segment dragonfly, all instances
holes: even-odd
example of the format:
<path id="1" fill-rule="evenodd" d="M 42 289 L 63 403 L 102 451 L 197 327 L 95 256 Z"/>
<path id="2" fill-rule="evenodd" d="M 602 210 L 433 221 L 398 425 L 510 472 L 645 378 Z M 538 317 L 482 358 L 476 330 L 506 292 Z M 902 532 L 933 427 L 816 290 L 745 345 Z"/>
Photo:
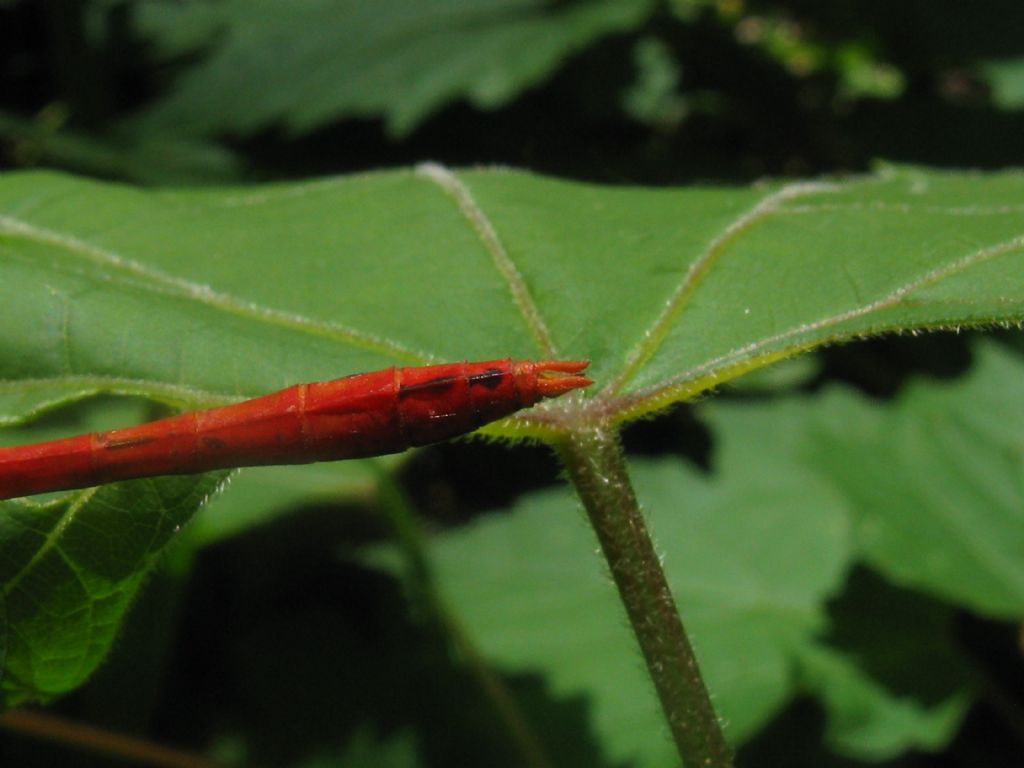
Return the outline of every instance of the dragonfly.
<path id="1" fill-rule="evenodd" d="M 589 361 L 500 359 L 488 361 L 391 368 L 327 381 L 295 385 L 271 394 L 217 408 L 188 412 L 135 426 L 21 446 L 0 448 L 0 500 L 47 492 L 85 488 L 128 479 L 165 475 L 195 474 L 216 469 L 266 465 L 299 464 L 384 455 L 462 435 L 547 399 L 594 383 L 582 373 Z"/>

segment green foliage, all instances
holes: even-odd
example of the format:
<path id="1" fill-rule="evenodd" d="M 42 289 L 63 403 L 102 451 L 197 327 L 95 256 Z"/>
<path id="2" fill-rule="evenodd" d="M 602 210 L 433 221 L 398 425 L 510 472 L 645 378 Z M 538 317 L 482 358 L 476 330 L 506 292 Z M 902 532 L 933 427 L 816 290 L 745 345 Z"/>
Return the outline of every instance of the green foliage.
<path id="1" fill-rule="evenodd" d="M 48 4 L 0 0 L 0 165 L 53 167 L 154 185 L 223 183 L 249 177 L 321 180 L 221 189 L 147 192 L 53 175 L 0 176 L 0 444 L 16 444 L 140 421 L 172 410 L 220 404 L 296 382 L 398 364 L 510 355 L 591 357 L 596 385 L 587 393 L 489 428 L 489 437 L 554 440 L 604 418 L 621 427 L 717 388 L 721 397 L 626 430 L 626 445 L 663 455 L 634 461 L 637 490 L 741 765 L 917 765 L 942 748 L 944 765 L 1002 765 L 1019 740 L 1000 720 L 1018 701 L 1004 684 L 1024 603 L 1021 360 L 1006 345 L 978 344 L 956 379 L 937 384 L 913 366 L 937 349 L 928 371 L 952 372 L 953 337 L 900 346 L 899 360 L 869 357 L 881 347 L 835 343 L 891 331 L 1021 324 L 1024 175 L 944 173 L 910 167 L 1022 166 L 1021 3 L 736 2 L 732 0 L 305 0 L 95 0 Z M 531 492 L 541 451 L 476 444 L 403 457 L 135 483 L 0 504 L 0 707 L 78 692 L 54 706 L 75 718 L 173 742 L 232 764 L 642 768 L 677 763 L 610 578 L 568 491 Z M 514 172 L 440 169 L 322 178 L 340 172 L 407 165 L 427 157 L 455 165 L 490 162 L 638 188 L 603 188 Z M 0 763 L 29 767 L 83 762 L 81 756 L 0 734 Z M 735 186 L 739 180 L 825 174 L 836 180 Z M 703 473 L 664 455 L 665 444 L 708 460 Z M 891 399 L 869 398 L 834 380 L 846 375 Z M 399 486 L 429 522 L 422 540 Z M 399 543 L 359 550 L 391 529 Z M 900 164 L 859 177 L 880 156 Z"/>
<path id="2" fill-rule="evenodd" d="M 894 582 L 928 592 L 956 604 L 966 604 L 979 613 L 1013 619 L 1024 614 L 1024 487 L 1020 464 L 1024 442 L 1024 402 L 1019 394 L 1023 371 L 1019 359 L 993 347 L 981 346 L 973 375 L 963 382 L 943 387 L 918 385 L 908 390 L 891 411 L 880 411 L 862 403 L 837 404 L 813 461 L 845 493 L 856 509 L 858 546 L 867 561 Z"/>
<path id="3" fill-rule="evenodd" d="M 770 362 L 820 344 L 889 330 L 1017 322 L 1024 311 L 1019 218 L 1024 201 L 1024 177 L 1016 172 L 986 176 L 893 169 L 850 181 L 736 189 L 637 190 L 597 188 L 497 170 L 454 175 L 429 165 L 417 173 L 385 173 L 236 192 L 147 192 L 48 175 L 9 175 L 0 186 L 5 336 L 0 347 L 6 376 L 0 407 L 8 423 L 95 393 L 141 394 L 175 406 L 209 405 L 347 372 L 443 360 L 564 355 L 588 358 L 616 422 L 650 412 Z M 519 421 L 492 434 L 541 434 L 541 430 Z M 615 334 L 592 332 L 613 323 Z"/>
<path id="4" fill-rule="evenodd" d="M 226 133 L 249 134 L 279 122 L 291 133 L 305 133 L 342 116 L 385 116 L 390 133 L 404 135 L 447 102 L 462 98 L 482 108 L 499 107 L 547 76 L 572 53 L 613 32 L 630 29 L 643 22 L 654 6 L 653 0 L 602 0 L 554 4 L 541 0 L 379 0 L 370 5 L 358 1 L 316 0 L 297 5 L 289 0 L 266 0 L 256 5 L 246 0 L 238 2 L 138 3 L 135 8 L 140 32 L 154 41 L 165 56 L 180 56 L 200 50 L 205 54 L 201 63 L 188 69 L 172 93 L 141 116 L 135 127 L 146 132 L 203 135 Z"/>
<path id="5" fill-rule="evenodd" d="M 0 67 L 10 86 L 0 100 L 0 161 L 15 166 L 46 165 L 151 184 L 211 183 L 253 172 L 262 176 L 301 176 L 435 158 L 461 163 L 493 160 L 592 179 L 658 182 L 696 178 L 751 179 L 769 173 L 786 175 L 865 169 L 877 156 L 949 166 L 1020 164 L 1019 126 L 978 107 L 1014 108 L 1014 68 L 1022 8 L 1013 0 L 995 0 L 970 8 L 948 1 L 917 5 L 888 5 L 852 0 L 816 4 L 717 2 L 708 0 L 389 0 L 366 4 L 346 2 L 86 0 L 42 20 L 24 0 L 0 6 L 0 42 L 8 43 Z"/>
<path id="6" fill-rule="evenodd" d="M 848 525 L 840 500 L 827 488 L 794 467 L 743 479 L 742 470 L 709 480 L 675 461 L 634 462 L 634 481 L 664 555 L 665 567 L 697 649 L 701 665 L 731 739 L 738 743 L 764 723 L 792 693 L 791 659 L 823 627 L 823 601 L 839 587 L 847 559 Z M 542 671 L 558 696 L 586 695 L 591 704 L 593 721 L 613 761 L 653 766 L 671 763 L 674 750 L 654 701 L 653 691 L 633 652 L 634 643 L 612 583 L 594 563 L 595 538 L 580 516 L 567 489 L 528 497 L 508 513 L 441 536 L 429 550 L 442 594 L 449 599 L 484 652 L 505 672 Z"/>
<path id="7" fill-rule="evenodd" d="M 832 391 L 810 403 L 800 398 L 771 407 L 710 408 L 709 422 L 716 431 L 733 428 L 735 422 L 760 425 L 765 434 L 777 436 L 773 444 L 762 444 L 759 449 L 775 456 L 784 451 L 805 462 L 842 492 L 854 514 L 857 549 L 866 561 L 893 582 L 992 615 L 1012 618 L 1024 614 L 1024 487 L 1021 483 L 1020 454 L 1024 430 L 1019 383 L 1023 373 L 1019 358 L 988 344 L 979 348 L 975 372 L 963 381 L 947 385 L 919 384 L 908 389 L 894 404 L 885 408 L 846 391 Z M 806 431 L 814 438 L 793 444 L 793 434 Z"/>
<path id="8" fill-rule="evenodd" d="M 68 118 L 66 110 L 54 109 L 30 119 L 0 111 L 0 135 L 6 136 L 13 146 L 12 153 L 18 165 L 56 164 L 68 170 L 107 177 L 126 179 L 145 184 L 226 183 L 237 180 L 241 173 L 241 161 L 227 150 L 212 144 L 165 137 L 149 137 L 136 134 L 120 135 L 116 133 L 102 137 L 67 129 L 64 124 Z"/>
<path id="9" fill-rule="evenodd" d="M 669 129 L 685 119 L 688 108 L 687 101 L 679 92 L 680 70 L 665 43 L 655 38 L 647 38 L 638 43 L 634 53 L 638 75 L 635 83 L 624 96 L 623 105 L 626 112 L 640 122 Z"/>
<path id="10" fill-rule="evenodd" d="M 300 763 L 296 768 L 334 768 L 340 765 L 350 768 L 404 768 L 417 765 L 415 750 L 415 746 L 409 736 L 405 734 L 382 740 L 375 739 L 371 733 L 358 732 L 350 744 L 339 754 L 323 754 Z"/>
<path id="11" fill-rule="evenodd" d="M 395 469 L 404 459 L 399 456 L 384 456 L 371 461 L 355 461 L 307 466 L 268 467 L 234 473 L 227 484 L 231 492 L 219 494 L 200 510 L 184 534 L 189 547 L 207 546 L 240 533 L 255 526 L 264 525 L 300 505 L 336 504 L 342 501 L 370 500 L 376 496 L 379 473 Z"/>
<path id="12" fill-rule="evenodd" d="M 981 73 L 991 87 L 993 100 L 996 105 L 1006 110 L 1019 110 L 1024 108 L 1024 58 L 1013 58 L 986 62 L 981 65 Z"/>
<path id="13" fill-rule="evenodd" d="M 956 637 L 954 610 L 950 606 L 925 599 L 918 593 L 896 589 L 862 571 L 855 571 L 842 596 L 832 604 L 829 643 L 807 648 L 797 661 L 801 686 L 819 698 L 829 717 L 826 738 L 835 752 L 871 762 L 894 758 L 910 748 L 934 752 L 945 746 L 961 722 L 975 687 L 975 679 Z"/>
<path id="14" fill-rule="evenodd" d="M 609 189 L 502 171 L 450 172 L 425 168 L 247 190 L 147 192 L 44 173 L 0 178 L 0 367 L 0 414 L 12 426 L 98 394 L 134 394 L 175 407 L 216 404 L 290 384 L 395 364 L 505 356 L 589 356 L 597 385 L 587 398 L 560 401 L 487 430 L 492 436 L 550 438 L 592 409 L 621 424 L 814 346 L 889 330 L 1019 322 L 1024 312 L 1023 176 L 959 174 L 888 168 L 871 177 L 811 184 L 662 190 Z M 976 373 L 960 385 L 918 385 L 884 410 L 842 391 L 765 407 L 717 406 L 706 411 L 718 444 L 711 478 L 669 461 L 636 464 L 636 481 L 712 690 L 737 744 L 750 737 L 799 692 L 817 692 L 830 716 L 830 740 L 846 753 L 877 757 L 946 743 L 971 695 L 965 675 L 951 674 L 927 693 L 878 669 L 863 638 L 834 637 L 826 602 L 840 593 L 843 574 L 859 562 L 897 583 L 981 613 L 1012 617 L 1022 609 L 1019 361 L 984 347 Z M 440 589 L 490 659 L 510 674 L 541 673 L 556 701 L 587 697 L 592 726 L 609 760 L 658 765 L 671 753 L 613 593 L 590 554 L 595 546 L 567 492 L 524 498 L 511 514 L 446 533 L 430 548 Z M 80 684 L 102 658 L 141 580 L 175 530 L 193 516 L 218 478 L 143 481 L 0 507 L 7 657 L 3 683 L 7 704 L 57 695 Z M 237 533 L 304 499 L 297 489 L 312 483 L 323 500 L 373 492 L 372 476 L 355 466 L 257 471 L 222 521 L 197 526 L 192 547 Z M 906 653 L 907 667 L 957 657 L 935 637 L 935 655 Z"/>
<path id="15" fill-rule="evenodd" d="M 109 486 L 46 503 L 24 500 L 0 502 L 0 580 L 5 611 L 2 632 L 8 650 L 0 686 L 4 709 L 28 701 L 46 701 L 82 684 L 107 653 L 124 614 L 163 547 L 215 489 L 220 477 L 212 475 L 200 478 L 149 480 Z"/>

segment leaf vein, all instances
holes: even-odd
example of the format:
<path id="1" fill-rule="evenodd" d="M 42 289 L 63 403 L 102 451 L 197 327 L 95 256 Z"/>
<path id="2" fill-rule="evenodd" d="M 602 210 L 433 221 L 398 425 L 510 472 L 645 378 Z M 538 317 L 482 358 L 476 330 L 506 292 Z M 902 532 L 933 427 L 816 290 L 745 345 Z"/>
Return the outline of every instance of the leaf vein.
<path id="1" fill-rule="evenodd" d="M 469 224 L 491 258 L 493 264 L 507 285 L 513 300 L 529 331 L 545 356 L 552 358 L 558 357 L 557 351 L 539 308 L 533 298 L 522 274 L 502 243 L 492 223 L 477 203 L 466 186 L 448 169 L 433 163 L 424 163 L 417 167 L 417 173 L 437 185 L 450 198 L 454 201 L 463 217 Z"/>
<path id="2" fill-rule="evenodd" d="M 68 504 L 67 509 L 50 531 L 42 544 L 29 560 L 8 581 L 4 583 L 2 591 L 4 596 L 10 595 L 18 584 L 30 570 L 58 544 L 60 537 L 87 500 L 93 495 L 96 489 L 91 489 L 78 495 L 75 500 Z"/>
<path id="3" fill-rule="evenodd" d="M 944 266 L 930 270 L 916 279 L 898 287 L 879 299 L 843 312 L 799 325 L 734 349 L 668 379 L 664 382 L 618 398 L 611 410 L 616 413 L 616 420 L 621 420 L 643 408 L 644 401 L 663 402 L 665 394 L 685 383 L 704 378 L 719 382 L 723 379 L 723 373 L 731 367 L 738 368 L 738 363 L 769 347 L 812 332 L 833 327 L 849 320 L 909 303 L 913 293 L 992 259 L 1024 250 L 1024 234 L 978 250 L 961 257 Z M 787 352 L 793 353 L 816 345 L 805 342 L 791 346 Z M 779 357 L 788 356 L 785 349 L 773 353 Z"/>
<path id="4" fill-rule="evenodd" d="M 109 394 L 130 396 L 137 395 L 149 397 L 180 408 L 225 405 L 244 399 L 245 395 L 227 396 L 192 387 L 142 379 L 98 376 L 59 376 L 6 380 L 0 379 L 0 394 L 29 392 L 34 388 L 58 385 L 81 388 L 79 392 L 70 392 L 66 395 L 57 394 L 37 403 L 23 416 L 16 417 L 0 414 L 0 427 L 21 425 L 25 420 L 55 407 L 99 394 Z"/>
<path id="5" fill-rule="evenodd" d="M 984 535 L 984 530 L 971 515 L 965 515 L 963 507 L 945 498 L 939 498 L 929 506 L 938 520 L 945 524 L 949 532 L 978 565 L 986 570 L 993 571 L 1005 584 L 1012 585 L 1013 591 L 1019 593 L 1024 587 L 1024 581 L 1018 561 L 1006 552 L 1005 541 L 993 539 Z M 977 474 L 961 462 L 951 461 L 946 469 L 950 477 L 955 477 L 957 486 L 964 488 L 976 488 L 985 508 L 992 509 L 1005 508 L 1005 503 L 994 492 L 978 479 Z M 947 456 L 953 456 L 964 444 L 956 442 L 952 445 L 943 446 Z M 941 442 L 948 442 L 950 437 L 940 433 L 936 438 Z"/>
<path id="6" fill-rule="evenodd" d="M 649 329 L 644 332 L 638 344 L 627 353 L 622 370 L 606 386 L 600 395 L 607 397 L 614 395 L 636 374 L 639 369 L 656 351 L 668 333 L 673 322 L 682 311 L 702 279 L 733 242 L 778 209 L 783 202 L 802 195 L 835 190 L 835 185 L 811 182 L 788 185 L 765 197 L 730 223 L 691 264 L 666 302 L 661 313 Z"/>
<path id="7" fill-rule="evenodd" d="M 0 215 L 0 231 L 44 244 L 58 247 L 95 265 L 140 278 L 146 288 L 173 296 L 180 297 L 238 316 L 252 319 L 290 329 L 336 340 L 354 347 L 392 356 L 413 363 L 426 363 L 432 360 L 431 356 L 414 352 L 399 342 L 338 324 L 319 321 L 297 314 L 261 306 L 213 289 L 209 286 L 191 281 L 157 270 L 75 237 L 63 234 L 5 215 Z"/>
<path id="8" fill-rule="evenodd" d="M 867 202 L 815 204 L 797 205 L 777 208 L 779 214 L 802 215 L 835 212 L 864 211 L 872 212 L 883 211 L 909 214 L 932 213 L 953 216 L 998 216 L 1024 213 L 1024 205 L 982 206 L 955 206 L 921 205 L 880 201 L 871 201 Z"/>

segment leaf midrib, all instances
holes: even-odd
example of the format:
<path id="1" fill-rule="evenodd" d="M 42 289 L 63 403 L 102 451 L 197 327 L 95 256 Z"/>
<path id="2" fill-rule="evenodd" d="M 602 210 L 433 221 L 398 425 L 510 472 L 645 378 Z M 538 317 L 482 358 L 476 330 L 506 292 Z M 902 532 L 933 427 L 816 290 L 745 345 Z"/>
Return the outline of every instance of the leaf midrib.
<path id="1" fill-rule="evenodd" d="M 940 283 L 974 266 L 1002 256 L 1024 251 L 1024 233 L 962 256 L 943 266 L 929 270 L 916 279 L 898 286 L 880 299 L 762 338 L 686 370 L 661 382 L 622 396 L 613 401 L 617 421 L 652 410 L 647 404 L 673 399 L 673 394 L 687 388 L 690 397 L 711 386 L 718 385 L 732 377 L 726 374 L 730 371 L 746 372 L 760 360 L 768 361 L 789 356 L 824 343 L 842 340 L 848 337 L 838 334 L 823 339 L 770 349 L 761 357 L 753 353 L 767 347 L 873 313 L 909 304 L 912 293 Z M 879 324 L 871 333 L 876 334 L 891 330 L 898 330 L 903 326 Z M 772 213 L 789 213 L 788 209 L 774 208 Z M 703 379 L 708 383 L 706 387 L 692 386 Z M 691 289 L 686 291 L 687 296 L 693 293 Z"/>
<path id="2" fill-rule="evenodd" d="M 6 215 L 0 215 L 0 232 L 43 245 L 60 248 L 77 258 L 81 258 L 97 266 L 139 279 L 139 287 L 160 294 L 188 300 L 239 317 L 256 320 L 262 323 L 330 339 L 351 347 L 373 352 L 413 364 L 425 364 L 435 360 L 434 356 L 412 351 L 399 342 L 335 323 L 327 323 L 303 315 L 265 307 L 204 285 L 162 272 L 112 251 L 92 244 L 80 238 L 67 235 Z"/>

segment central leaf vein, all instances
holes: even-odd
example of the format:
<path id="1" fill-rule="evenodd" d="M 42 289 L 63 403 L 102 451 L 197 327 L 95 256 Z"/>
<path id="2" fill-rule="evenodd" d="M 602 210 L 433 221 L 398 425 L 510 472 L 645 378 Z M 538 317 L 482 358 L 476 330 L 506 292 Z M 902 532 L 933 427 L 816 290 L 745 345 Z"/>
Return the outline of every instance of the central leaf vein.
<path id="1" fill-rule="evenodd" d="M 39 243 L 60 248 L 95 265 L 140 278 L 146 288 L 199 303 L 235 315 L 335 340 L 351 346 L 382 354 L 415 364 L 430 362 L 428 356 L 411 350 L 399 342 L 338 324 L 319 321 L 306 316 L 262 306 L 216 290 L 209 286 L 168 274 L 77 238 L 34 225 L 5 215 L 0 215 L 0 231 Z"/>
<path id="2" fill-rule="evenodd" d="M 918 278 L 897 287 L 879 299 L 826 317 L 800 324 L 779 333 L 756 340 L 691 368 L 656 385 L 619 398 L 615 410 L 620 410 L 617 419 L 654 409 L 668 404 L 670 392 L 704 379 L 708 386 L 724 381 L 728 370 L 745 371 L 760 352 L 768 359 L 776 359 L 817 344 L 804 340 L 785 348 L 784 342 L 840 325 L 845 322 L 910 303 L 914 293 L 953 277 L 976 265 L 1004 256 L 1024 252 L 1024 234 L 975 251 L 925 273 Z M 889 329 L 879 326 L 874 333 Z M 690 390 L 690 396 L 698 393 Z M 921 304 L 931 303 L 917 300 Z M 776 347 L 782 342 L 783 348 Z"/>
<path id="3" fill-rule="evenodd" d="M 447 169 L 436 164 L 427 163 L 418 166 L 417 173 L 435 184 L 456 203 L 461 214 L 469 224 L 491 258 L 493 265 L 507 285 L 513 300 L 531 335 L 544 356 L 555 359 L 559 356 L 541 312 L 531 294 L 522 274 L 502 243 L 492 223 L 480 207 L 466 186 Z"/>
<path id="4" fill-rule="evenodd" d="M 627 353 L 621 372 L 607 384 L 601 395 L 607 397 L 617 394 L 657 350 L 668 334 L 672 324 L 684 308 L 703 278 L 734 241 L 778 209 L 783 202 L 803 195 L 836 190 L 833 185 L 822 183 L 799 183 L 785 186 L 764 198 L 729 224 L 690 265 L 666 302 L 662 311 L 651 327 L 644 332 L 638 344 Z"/>

